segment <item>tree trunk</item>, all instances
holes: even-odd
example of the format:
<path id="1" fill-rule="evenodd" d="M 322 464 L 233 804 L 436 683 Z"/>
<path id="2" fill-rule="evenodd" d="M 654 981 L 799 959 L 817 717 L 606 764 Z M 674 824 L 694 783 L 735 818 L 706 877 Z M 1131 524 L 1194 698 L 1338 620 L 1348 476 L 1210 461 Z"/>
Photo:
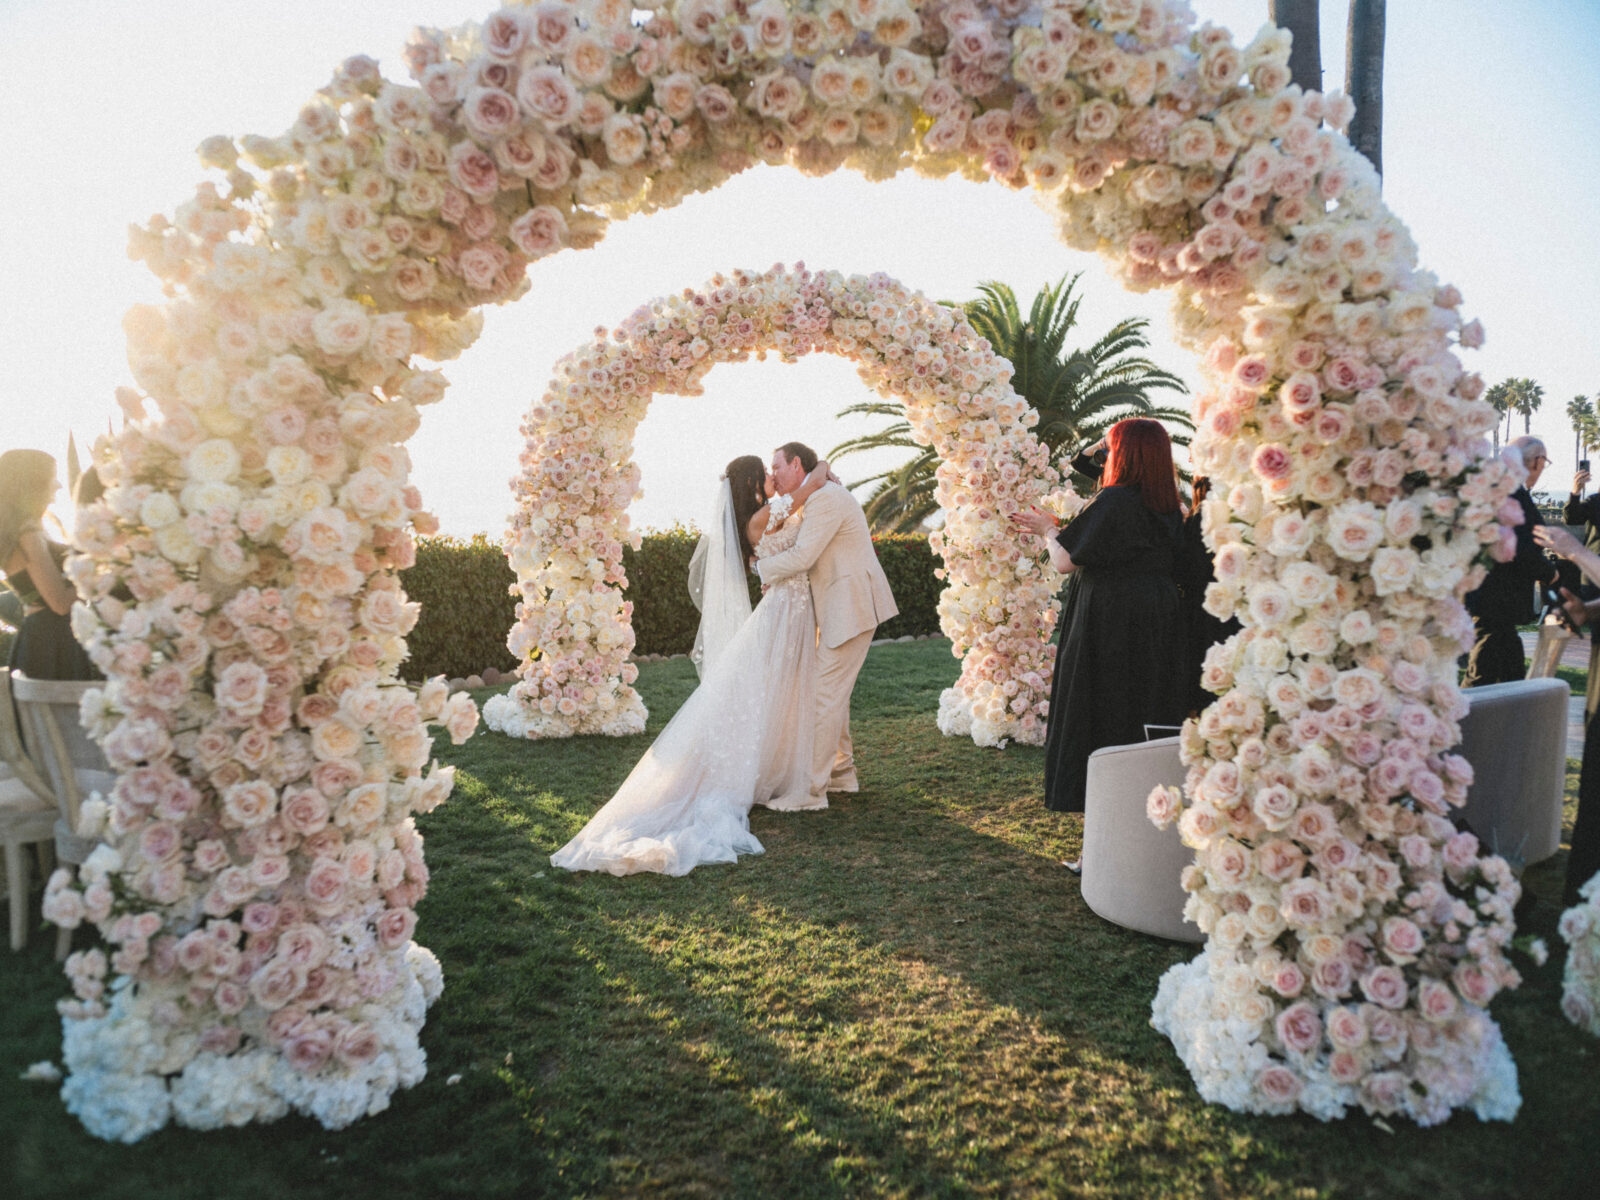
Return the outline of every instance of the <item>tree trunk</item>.
<path id="1" fill-rule="evenodd" d="M 1320 51 L 1319 0 L 1268 0 L 1269 19 L 1273 24 L 1289 31 L 1293 39 L 1289 68 L 1291 72 L 1291 81 L 1305 91 L 1322 91 L 1322 72 Z"/>
<path id="2" fill-rule="evenodd" d="M 1367 157 L 1381 176 L 1382 170 L 1381 148 L 1383 73 L 1386 14 L 1386 0 L 1350 0 L 1345 89 L 1355 105 L 1355 114 L 1349 129 L 1349 138 L 1355 149 Z"/>

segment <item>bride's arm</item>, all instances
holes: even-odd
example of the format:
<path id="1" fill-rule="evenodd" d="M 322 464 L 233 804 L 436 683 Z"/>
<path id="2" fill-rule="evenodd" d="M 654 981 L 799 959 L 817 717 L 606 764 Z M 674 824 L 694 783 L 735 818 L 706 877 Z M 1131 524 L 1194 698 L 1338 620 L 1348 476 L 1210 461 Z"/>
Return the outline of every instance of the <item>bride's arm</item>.
<path id="1" fill-rule="evenodd" d="M 806 476 L 800 485 L 792 495 L 796 506 L 804 504 L 806 500 L 830 480 L 831 467 L 828 461 L 820 459 L 817 464 Z"/>
<path id="2" fill-rule="evenodd" d="M 795 491 L 791 493 L 792 503 L 788 511 L 805 503 L 807 499 L 830 480 L 832 473 L 830 464 L 825 460 L 820 460 Z M 759 542 L 766 533 L 782 525 L 787 516 L 776 521 L 771 520 L 772 503 L 762 505 L 752 516 L 746 529 L 752 546 Z"/>

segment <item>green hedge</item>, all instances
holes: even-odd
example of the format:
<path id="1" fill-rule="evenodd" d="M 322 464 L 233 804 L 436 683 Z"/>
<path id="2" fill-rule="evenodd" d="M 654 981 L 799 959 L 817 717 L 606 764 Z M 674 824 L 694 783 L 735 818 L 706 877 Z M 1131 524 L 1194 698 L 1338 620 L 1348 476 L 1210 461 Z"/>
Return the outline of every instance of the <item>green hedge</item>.
<path id="1" fill-rule="evenodd" d="M 409 656 L 401 668 L 402 678 L 415 681 L 441 674 L 454 678 L 477 674 L 490 667 L 509 672 L 518 665 L 506 646 L 506 635 L 515 621 L 515 577 L 500 546 L 481 533 L 466 541 L 448 537 L 418 539 L 416 565 L 400 573 L 408 597 L 422 605 L 418 623 L 408 636 Z"/>
<path id="2" fill-rule="evenodd" d="M 402 668 L 403 677 L 415 681 L 438 674 L 460 678 L 493 667 L 507 672 L 517 665 L 505 646 L 506 635 L 515 619 L 515 578 L 499 546 L 480 533 L 467 542 L 447 537 L 419 539 L 416 565 L 400 575 L 408 595 L 423 605 L 419 621 L 409 637 L 410 656 Z M 686 653 L 692 647 L 699 616 L 687 592 L 688 565 L 699 535 L 692 527 L 676 526 L 668 530 L 645 532 L 639 551 L 624 547 L 623 563 L 630 583 L 625 595 L 632 600 L 636 655 Z M 874 537 L 874 544 L 900 609 L 900 615 L 878 628 L 877 637 L 938 633 L 937 603 L 943 584 L 932 574 L 938 563 L 924 535 L 898 534 Z M 760 598 L 757 583 L 751 579 L 752 603 Z"/>

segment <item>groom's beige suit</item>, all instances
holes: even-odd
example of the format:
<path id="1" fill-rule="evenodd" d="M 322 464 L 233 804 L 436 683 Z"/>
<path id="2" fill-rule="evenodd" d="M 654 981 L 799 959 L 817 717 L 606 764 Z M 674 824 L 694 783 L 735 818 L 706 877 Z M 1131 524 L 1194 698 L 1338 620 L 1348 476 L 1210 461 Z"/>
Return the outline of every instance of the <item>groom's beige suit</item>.
<path id="1" fill-rule="evenodd" d="M 825 807 L 827 792 L 858 790 L 849 726 L 850 695 L 877 626 L 899 612 L 885 575 L 877 559 L 862 508 L 846 488 L 829 482 L 808 498 L 795 546 L 758 562 L 758 572 L 765 586 L 807 571 L 818 628 L 817 709 L 811 795 Z"/>

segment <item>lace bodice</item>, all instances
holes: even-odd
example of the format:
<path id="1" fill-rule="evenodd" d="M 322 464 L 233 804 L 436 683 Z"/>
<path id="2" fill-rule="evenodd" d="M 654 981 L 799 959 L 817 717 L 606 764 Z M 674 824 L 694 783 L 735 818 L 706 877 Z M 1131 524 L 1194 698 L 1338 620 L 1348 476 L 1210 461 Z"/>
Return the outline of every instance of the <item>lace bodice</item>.
<path id="1" fill-rule="evenodd" d="M 797 518 L 791 517 L 785 524 L 775 530 L 769 530 L 755 546 L 755 555 L 758 560 L 766 558 L 791 548 L 796 543 L 801 521 Z"/>

